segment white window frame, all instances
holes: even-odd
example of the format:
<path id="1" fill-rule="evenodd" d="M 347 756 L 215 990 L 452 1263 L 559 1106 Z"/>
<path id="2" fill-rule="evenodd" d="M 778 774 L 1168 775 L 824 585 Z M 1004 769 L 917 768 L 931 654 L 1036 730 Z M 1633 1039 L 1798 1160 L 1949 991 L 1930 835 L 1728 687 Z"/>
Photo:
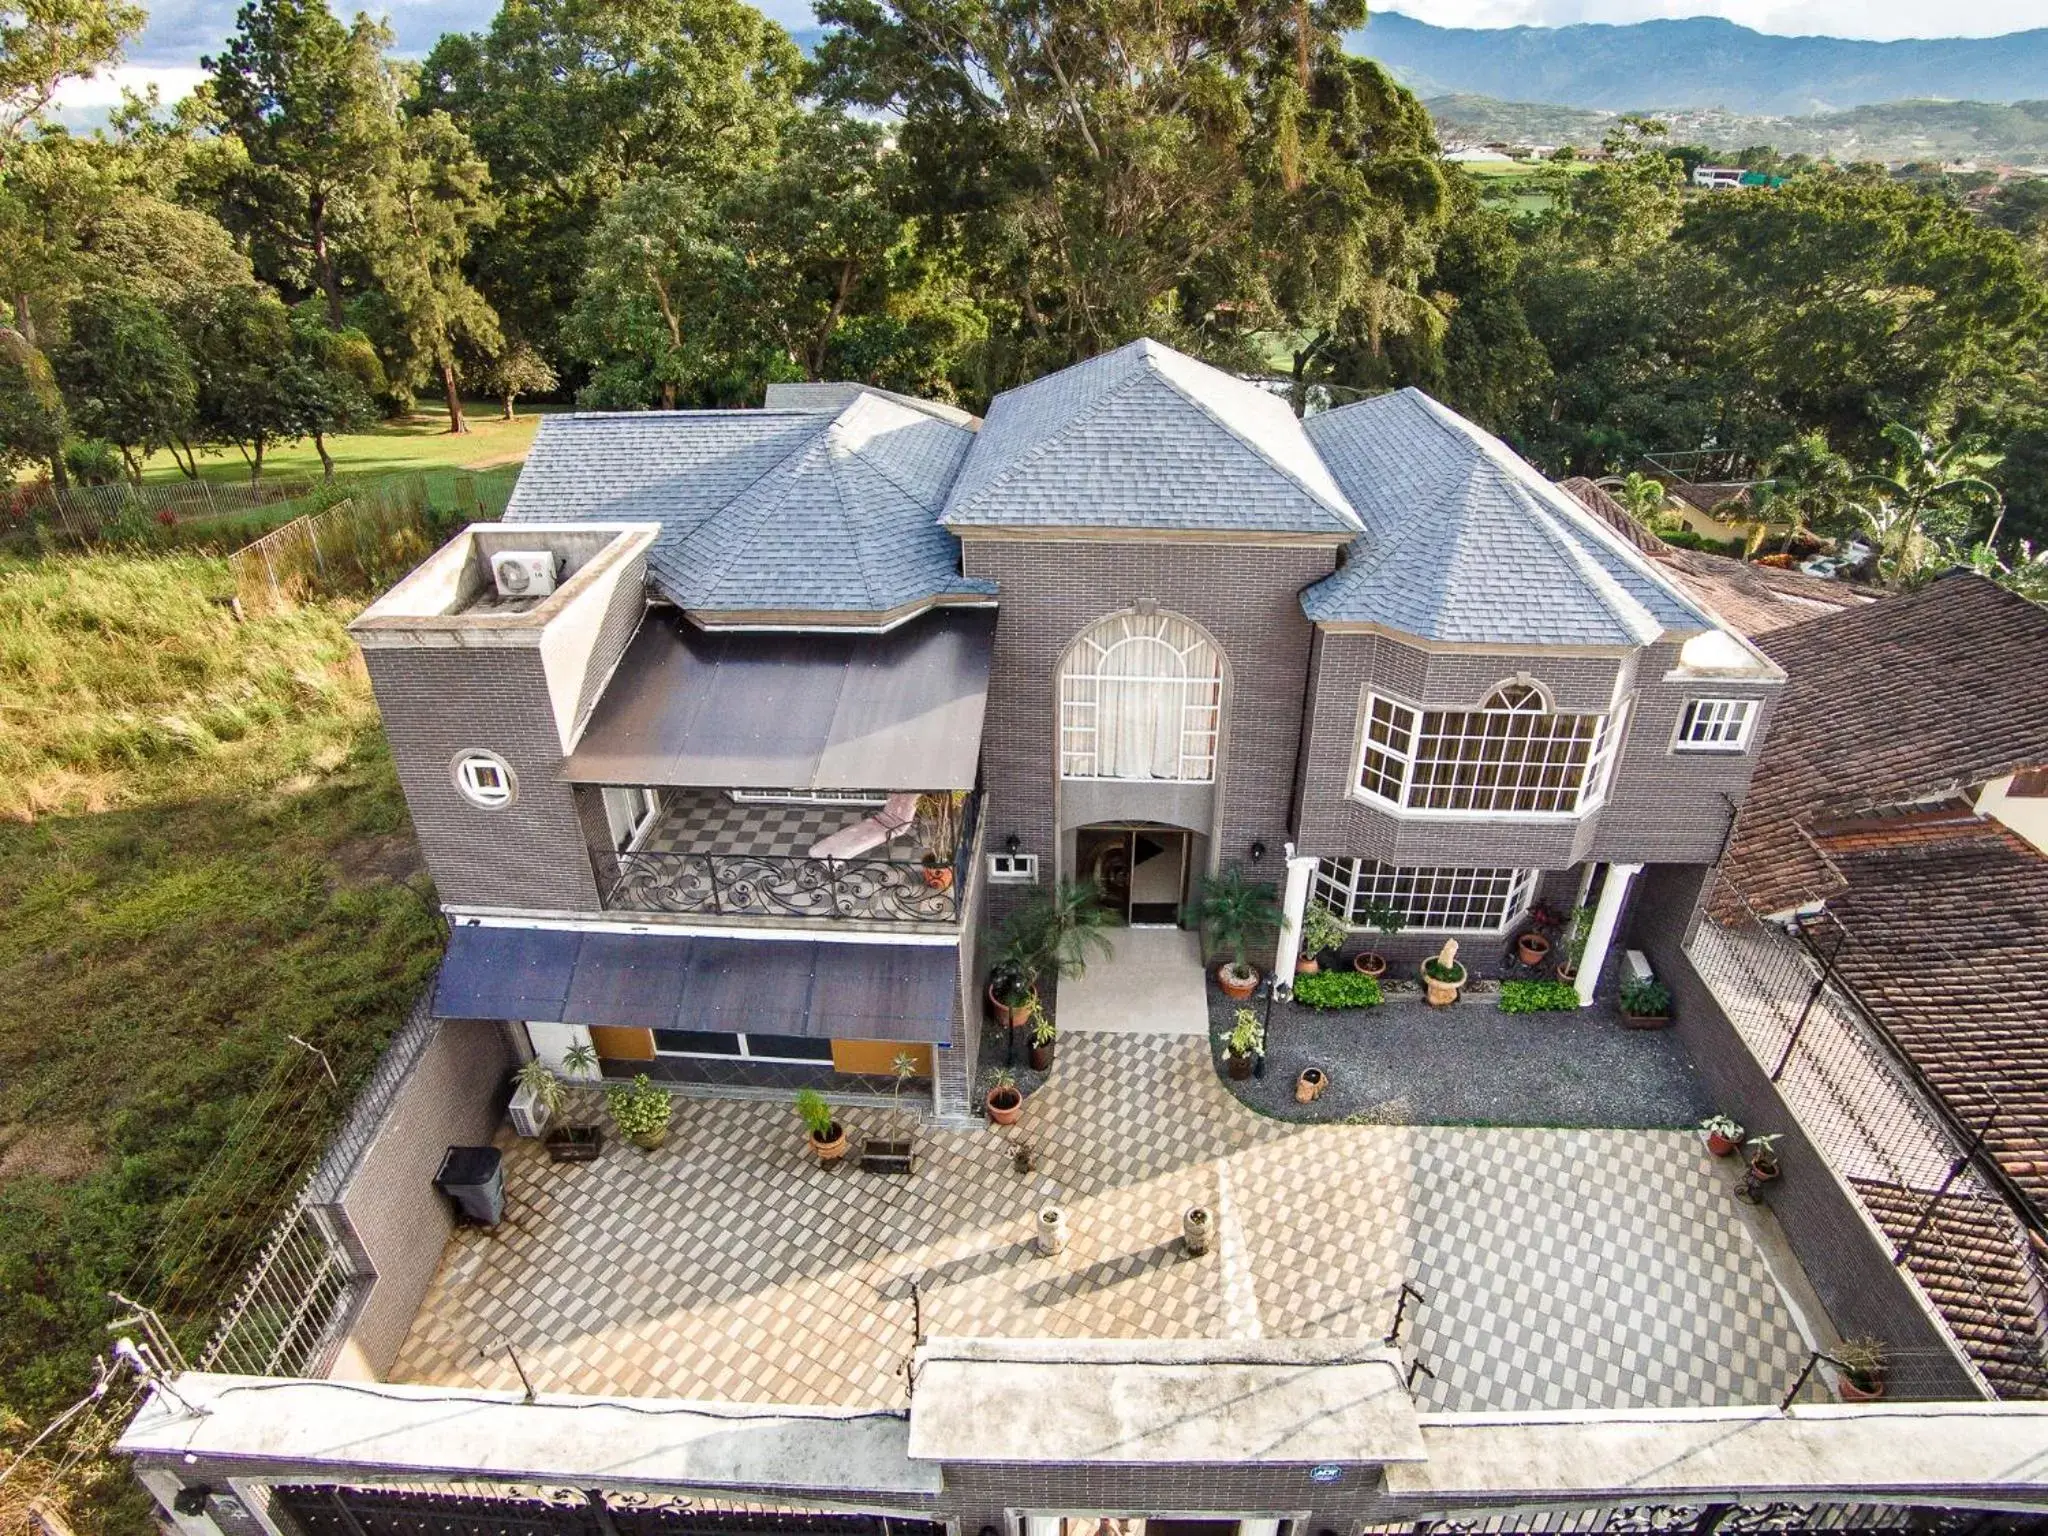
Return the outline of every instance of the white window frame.
<path id="1" fill-rule="evenodd" d="M 1681 711 L 1671 746 L 1674 752 L 1735 755 L 1746 751 L 1758 712 L 1759 701 L 1754 698 L 1715 696 L 1688 699 Z M 1704 738 L 1694 734 L 1704 726 L 1707 733 Z"/>
<path id="2" fill-rule="evenodd" d="M 517 777 L 510 765 L 502 756 L 486 749 L 468 749 L 456 755 L 451 764 L 451 781 L 458 792 L 475 807 L 487 810 L 505 809 L 516 800 L 518 791 Z"/>
<path id="3" fill-rule="evenodd" d="M 1396 885 L 1428 888 L 1420 914 L 1425 919 L 1457 902 L 1472 906 L 1471 895 L 1456 895 L 1447 887 L 1484 882 L 1497 889 L 1500 915 L 1497 923 L 1409 921 L 1404 931 L 1429 934 L 1498 936 L 1512 929 L 1531 908 L 1540 874 L 1536 869 L 1476 866 L 1395 866 L 1374 861 L 1339 857 L 1319 859 L 1311 884 L 1311 898 L 1357 932 L 1370 928 L 1358 915 L 1368 905 L 1385 901 L 1411 919 L 1416 910 L 1392 899 Z"/>
<path id="4" fill-rule="evenodd" d="M 1625 699 L 1609 711 L 1555 711 L 1538 687 L 1517 678 L 1495 688 L 1478 709 L 1429 708 L 1389 693 L 1374 691 L 1365 694 L 1351 781 L 1351 796 L 1404 818 L 1450 821 L 1496 820 L 1561 821 L 1580 819 L 1605 804 L 1615 761 L 1627 733 L 1628 705 Z M 1573 805 L 1569 809 L 1521 810 L 1508 808 L 1432 807 L 1413 805 L 1425 723 L 1429 717 L 1532 717 L 1539 716 L 1594 721 L 1583 773 Z M 1513 707 L 1496 707 L 1496 701 L 1516 690 L 1523 698 Z M 1487 738 L 1466 733 L 1455 736 L 1440 733 L 1436 740 L 1479 741 Z"/>
<path id="5" fill-rule="evenodd" d="M 999 852 L 988 854 L 988 878 L 993 883 L 1036 884 L 1039 880 L 1037 854 Z"/>
<path id="6" fill-rule="evenodd" d="M 788 1057 L 754 1054 L 751 1048 L 751 1037 L 744 1031 L 722 1030 L 703 1030 L 695 1032 L 734 1035 L 739 1045 L 739 1054 L 709 1052 L 665 1050 L 660 1047 L 657 1036 L 656 1058 L 689 1059 L 721 1061 L 738 1061 L 833 1068 L 831 1058 L 801 1057 Z"/>
<path id="7" fill-rule="evenodd" d="M 1179 615 L 1159 609 L 1152 613 L 1123 612 L 1093 624 L 1078 636 L 1058 672 L 1058 688 L 1061 778 L 1069 780 L 1214 784 L 1222 721 L 1223 661 L 1221 652 L 1197 624 Z M 1097 774 L 1097 719 L 1101 684 L 1178 684 L 1181 690 L 1181 724 L 1175 774 L 1165 778 L 1124 779 Z M 1195 650 L 1181 651 L 1182 670 L 1172 674 L 1104 674 L 1099 665 L 1115 648 L 1134 643 L 1167 645 L 1162 629 L 1168 624 L 1183 624 L 1194 630 L 1215 664 L 1212 676 L 1189 673 L 1185 663 Z M 1089 646 L 1095 649 L 1094 665 L 1082 664 Z M 1123 631 L 1105 644 L 1103 637 L 1116 627 Z"/>
<path id="8" fill-rule="evenodd" d="M 748 804 L 835 805 L 881 806 L 887 803 L 888 791 L 868 789 L 747 789 L 733 788 L 726 791 L 727 797 L 735 803 Z"/>
<path id="9" fill-rule="evenodd" d="M 658 818 L 662 808 L 662 798 L 659 790 L 648 786 L 603 786 L 601 793 L 609 830 L 615 851 L 625 852 L 636 847 Z"/>

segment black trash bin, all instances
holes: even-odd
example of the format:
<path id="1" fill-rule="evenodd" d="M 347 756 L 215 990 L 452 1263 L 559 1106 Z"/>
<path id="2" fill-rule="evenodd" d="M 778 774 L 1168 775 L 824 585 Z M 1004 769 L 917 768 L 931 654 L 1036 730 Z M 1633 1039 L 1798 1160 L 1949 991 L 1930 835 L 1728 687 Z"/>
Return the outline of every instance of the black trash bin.
<path id="1" fill-rule="evenodd" d="M 461 1218 L 481 1226 L 494 1227 L 501 1221 L 504 1207 L 502 1154 L 493 1146 L 449 1146 L 434 1181 L 435 1185 L 454 1202 Z"/>

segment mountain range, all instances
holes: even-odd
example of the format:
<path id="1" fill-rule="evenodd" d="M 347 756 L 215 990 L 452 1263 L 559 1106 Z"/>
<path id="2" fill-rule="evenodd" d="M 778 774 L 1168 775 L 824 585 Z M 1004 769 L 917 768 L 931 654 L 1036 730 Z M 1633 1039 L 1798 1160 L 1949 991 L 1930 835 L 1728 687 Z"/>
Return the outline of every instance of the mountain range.
<path id="1" fill-rule="evenodd" d="M 1691 108 L 1774 116 L 1815 114 L 1913 97 L 2003 102 L 2048 98 L 2048 27 L 1991 38 L 1912 39 L 1886 42 L 1766 34 L 1717 18 L 1489 29 L 1439 27 L 1393 12 L 1376 12 L 1365 27 L 1346 35 L 1347 47 L 1388 65 L 1404 83 L 1425 97 L 1461 94 L 1616 111 Z"/>

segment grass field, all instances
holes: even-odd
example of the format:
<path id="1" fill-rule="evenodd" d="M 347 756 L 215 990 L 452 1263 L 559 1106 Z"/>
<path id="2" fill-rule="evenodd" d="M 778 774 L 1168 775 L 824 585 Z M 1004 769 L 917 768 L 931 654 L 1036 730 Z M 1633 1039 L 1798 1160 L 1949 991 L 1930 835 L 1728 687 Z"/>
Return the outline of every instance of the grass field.
<path id="1" fill-rule="evenodd" d="M 522 405 L 514 421 L 503 422 L 501 405 L 477 402 L 467 416 L 471 431 L 461 435 L 448 434 L 446 413 L 418 413 L 403 422 L 381 423 L 366 431 L 329 438 L 328 447 L 338 473 L 382 473 L 425 470 L 490 467 L 524 460 L 540 416 L 554 408 Z M 320 475 L 323 469 L 311 440 L 267 451 L 264 476 Z M 200 450 L 198 458 L 202 479 L 242 483 L 249 479 L 248 463 L 235 448 Z M 182 479 L 182 472 L 168 452 L 159 452 L 145 461 L 144 480 Z"/>
<path id="2" fill-rule="evenodd" d="M 278 1208 L 280 1169 L 315 1150 L 433 965 L 442 938 L 359 658 L 343 627 L 359 602 L 329 602 L 239 623 L 219 600 L 231 589 L 224 562 L 199 557 L 102 554 L 0 563 L 0 905 L 10 916 L 0 927 L 0 1465 L 24 1437 L 91 1384 L 91 1359 L 105 1350 L 110 1288 L 165 1308 L 196 1340 Z M 61 1493 L 81 1531 L 145 1532 L 145 1514 L 115 1463 L 90 1459 L 68 1474 Z M 333 1089 L 293 1035 L 326 1053 L 341 1080 Z M 288 1111 L 251 1116 L 249 1106 L 283 1084 Z"/>

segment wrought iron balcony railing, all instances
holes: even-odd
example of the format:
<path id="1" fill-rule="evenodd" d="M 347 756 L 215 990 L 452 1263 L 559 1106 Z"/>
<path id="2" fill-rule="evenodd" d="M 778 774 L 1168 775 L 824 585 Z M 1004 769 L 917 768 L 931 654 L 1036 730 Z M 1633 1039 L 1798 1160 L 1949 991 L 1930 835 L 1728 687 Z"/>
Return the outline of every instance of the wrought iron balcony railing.
<path id="1" fill-rule="evenodd" d="M 793 856 L 683 852 L 627 852 L 616 855 L 617 874 L 605 903 L 607 908 L 676 914 L 915 922 L 956 922 L 960 883 L 967 871 L 964 852 L 951 867 L 932 870 L 917 862 L 870 859 L 816 859 Z"/>

